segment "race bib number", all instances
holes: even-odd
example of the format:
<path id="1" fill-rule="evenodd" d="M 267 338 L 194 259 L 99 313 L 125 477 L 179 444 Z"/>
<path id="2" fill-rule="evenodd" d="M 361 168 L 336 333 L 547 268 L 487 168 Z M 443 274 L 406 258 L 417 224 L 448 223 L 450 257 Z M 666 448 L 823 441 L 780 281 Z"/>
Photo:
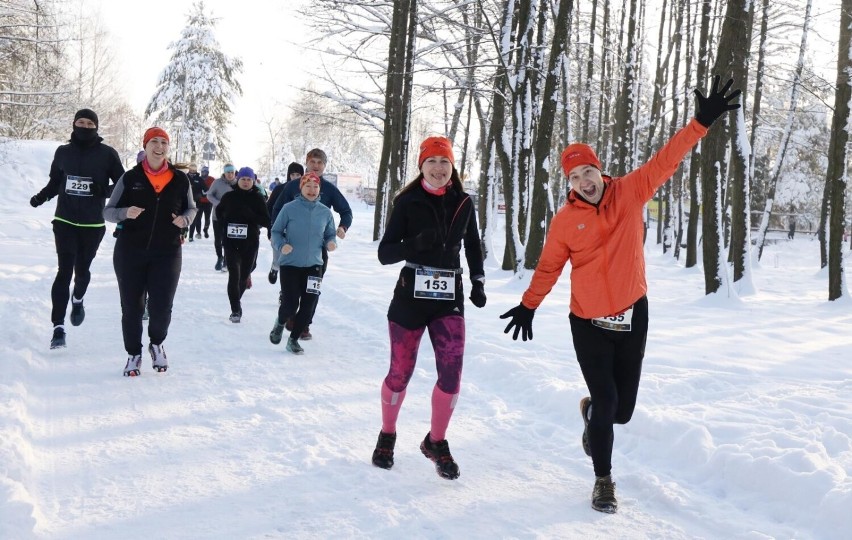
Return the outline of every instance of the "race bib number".
<path id="1" fill-rule="evenodd" d="M 454 300 L 455 294 L 455 272 L 451 270 L 447 270 L 428 267 L 419 267 L 415 269 L 414 297 L 418 298 L 438 300 Z"/>
<path id="2" fill-rule="evenodd" d="M 227 237 L 234 239 L 247 239 L 248 227 L 246 224 L 241 224 L 227 223 Z"/>
<path id="3" fill-rule="evenodd" d="M 320 290 L 322 278 L 317 276 L 308 276 L 306 292 L 313 294 L 320 294 Z"/>
<path id="4" fill-rule="evenodd" d="M 616 331 L 622 331 L 627 332 L 631 331 L 631 325 L 633 309 L 632 306 L 620 314 L 591 319 L 593 325 L 609 330 Z"/>
<path id="5" fill-rule="evenodd" d="M 66 186 L 65 190 L 66 194 L 74 196 L 85 196 L 89 197 L 93 196 L 91 187 L 93 183 L 92 179 L 89 177 L 82 177 L 71 175 L 67 175 L 66 180 Z"/>

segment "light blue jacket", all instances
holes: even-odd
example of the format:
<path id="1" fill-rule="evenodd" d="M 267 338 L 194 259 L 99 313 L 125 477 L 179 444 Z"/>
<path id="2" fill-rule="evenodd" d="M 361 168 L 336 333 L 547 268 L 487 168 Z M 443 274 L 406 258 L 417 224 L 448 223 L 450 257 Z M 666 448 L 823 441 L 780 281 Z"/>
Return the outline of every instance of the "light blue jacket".
<path id="1" fill-rule="evenodd" d="M 299 195 L 292 201 L 284 205 L 276 218 L 272 228 L 271 235 L 272 244 L 279 256 L 279 264 L 283 266 L 306 267 L 323 265 L 322 251 L 329 241 L 335 241 L 336 228 L 331 210 L 317 200 L 312 202 Z M 281 254 L 281 249 L 286 243 L 293 246 L 293 251 L 287 255 Z"/>

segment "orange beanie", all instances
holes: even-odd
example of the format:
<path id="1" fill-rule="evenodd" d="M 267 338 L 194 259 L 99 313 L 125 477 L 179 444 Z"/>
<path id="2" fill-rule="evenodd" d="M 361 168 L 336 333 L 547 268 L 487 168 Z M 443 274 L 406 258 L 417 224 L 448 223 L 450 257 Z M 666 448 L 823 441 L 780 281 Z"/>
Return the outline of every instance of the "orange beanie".
<path id="1" fill-rule="evenodd" d="M 600 170 L 601 164 L 593 149 L 588 145 L 580 143 L 574 143 L 565 148 L 561 155 L 561 162 L 564 174 L 568 176 L 571 170 L 580 165 L 591 165 Z"/>
<path id="2" fill-rule="evenodd" d="M 307 182 L 315 182 L 318 186 L 322 184 L 319 176 L 314 172 L 307 172 L 300 178 L 300 182 L 299 186 L 300 190 L 302 189 Z"/>
<path id="3" fill-rule="evenodd" d="M 438 156 L 447 158 L 454 166 L 454 157 L 452 147 L 452 143 L 447 137 L 435 136 L 425 139 L 420 146 L 420 153 L 418 159 L 418 168 L 421 168 L 424 161 L 429 158 Z"/>
<path id="4" fill-rule="evenodd" d="M 168 143 L 169 139 L 169 136 L 163 128 L 157 127 L 156 126 L 147 129 L 143 136 L 143 149 L 152 138 L 156 137 L 160 137 L 164 138 Z"/>

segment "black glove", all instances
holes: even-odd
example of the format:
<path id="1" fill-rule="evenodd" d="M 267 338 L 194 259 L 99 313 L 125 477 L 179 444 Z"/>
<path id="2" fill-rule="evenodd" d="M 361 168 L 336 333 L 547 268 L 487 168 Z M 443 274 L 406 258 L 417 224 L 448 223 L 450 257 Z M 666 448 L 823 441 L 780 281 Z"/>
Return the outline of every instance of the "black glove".
<path id="1" fill-rule="evenodd" d="M 428 251 L 433 247 L 437 240 L 438 235 L 436 229 L 425 229 L 412 239 L 414 249 L 417 251 Z"/>
<path id="2" fill-rule="evenodd" d="M 472 281 L 472 285 L 471 292 L 469 297 L 471 301 L 477 308 L 481 308 L 485 306 L 487 299 L 484 290 L 484 282 L 478 279 Z"/>
<path id="3" fill-rule="evenodd" d="M 726 98 L 725 93 L 729 90 L 733 83 L 733 79 L 729 79 L 721 91 L 718 88 L 721 76 L 717 75 L 713 79 L 712 89 L 706 98 L 697 88 L 694 91 L 696 102 L 696 112 L 695 117 L 698 122 L 704 126 L 709 128 L 716 120 L 728 111 L 739 109 L 741 105 L 738 103 L 728 103 L 732 100 L 737 98 L 741 93 L 741 89 L 735 89 Z"/>
<path id="4" fill-rule="evenodd" d="M 532 329 L 532 321 L 536 310 L 528 308 L 521 303 L 500 316 L 500 319 L 512 318 L 504 330 L 504 333 L 509 333 L 510 329 L 514 326 L 515 328 L 513 336 L 513 340 L 517 340 L 520 331 L 523 341 L 532 340 L 533 336 Z"/>
<path id="5" fill-rule="evenodd" d="M 33 208 L 37 207 L 44 203 L 47 199 L 43 196 L 39 194 L 37 194 L 30 198 L 30 203 Z"/>
<path id="6" fill-rule="evenodd" d="M 91 185 L 90 191 L 92 196 L 99 197 L 104 197 L 106 194 L 105 189 L 97 181 L 93 181 Z"/>

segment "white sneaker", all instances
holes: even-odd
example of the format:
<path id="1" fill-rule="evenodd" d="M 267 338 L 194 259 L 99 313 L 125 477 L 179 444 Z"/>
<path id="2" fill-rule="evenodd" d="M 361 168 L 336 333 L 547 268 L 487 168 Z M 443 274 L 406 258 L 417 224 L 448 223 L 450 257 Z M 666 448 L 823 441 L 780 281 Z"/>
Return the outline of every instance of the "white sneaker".
<path id="1" fill-rule="evenodd" d="M 128 359 L 123 373 L 125 377 L 134 377 L 140 375 L 141 359 L 141 355 L 130 355 Z"/>
<path id="2" fill-rule="evenodd" d="M 155 372 L 165 372 L 168 368 L 168 363 L 166 354 L 162 344 L 159 345 L 151 343 L 149 346 L 149 352 L 152 358 L 152 365 Z"/>

